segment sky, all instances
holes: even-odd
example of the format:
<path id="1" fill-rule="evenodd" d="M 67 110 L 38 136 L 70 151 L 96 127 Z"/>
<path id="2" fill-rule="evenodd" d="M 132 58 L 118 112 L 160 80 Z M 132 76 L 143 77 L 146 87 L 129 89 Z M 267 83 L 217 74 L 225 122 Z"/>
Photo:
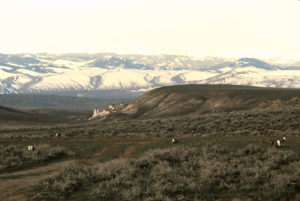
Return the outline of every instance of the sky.
<path id="1" fill-rule="evenodd" d="M 0 0 L 0 53 L 38 53 L 42 52 L 55 53 L 86 52 L 112 52 L 124 54 L 180 54 L 198 57 L 215 56 L 229 57 L 233 58 L 246 57 L 271 58 L 275 57 L 290 58 L 300 58 L 300 0 L 295 0 Z"/>

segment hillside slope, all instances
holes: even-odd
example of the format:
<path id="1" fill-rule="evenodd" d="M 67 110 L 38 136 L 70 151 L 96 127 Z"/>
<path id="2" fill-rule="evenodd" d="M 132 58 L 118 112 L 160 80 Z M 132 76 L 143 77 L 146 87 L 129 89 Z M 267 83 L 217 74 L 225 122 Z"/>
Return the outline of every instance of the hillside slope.
<path id="1" fill-rule="evenodd" d="M 286 101 L 295 97 L 300 97 L 300 89 L 263 88 L 257 87 L 226 85 L 179 85 L 175 86 L 172 86 L 157 88 L 143 95 L 130 104 L 120 112 L 125 116 L 132 117 L 143 117 L 147 118 L 191 114 L 199 114 L 211 112 L 215 112 L 232 111 L 256 108 L 259 104 L 278 99 Z"/>
<path id="2" fill-rule="evenodd" d="M 0 126 L 1 124 L 5 125 L 9 122 L 16 124 L 17 122 L 17 125 L 25 123 L 49 123 L 51 124 L 61 122 L 75 122 L 84 121 L 88 119 L 88 118 L 91 114 L 91 112 L 87 111 L 63 110 L 46 109 L 22 110 L 17 110 L 17 109 L 0 106 Z"/>
<path id="3" fill-rule="evenodd" d="M 18 110 L 10 108 L 0 106 L 0 120 L 1 122 L 14 121 L 35 121 L 37 120 L 31 113 Z"/>

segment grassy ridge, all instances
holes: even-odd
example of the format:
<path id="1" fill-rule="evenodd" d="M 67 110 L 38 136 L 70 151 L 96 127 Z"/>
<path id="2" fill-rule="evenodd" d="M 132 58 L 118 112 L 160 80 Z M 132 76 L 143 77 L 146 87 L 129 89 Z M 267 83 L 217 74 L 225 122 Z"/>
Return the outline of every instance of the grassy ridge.
<path id="1" fill-rule="evenodd" d="M 166 117 L 177 115 L 200 114 L 211 112 L 220 112 L 244 110 L 252 109 L 261 103 L 268 101 L 277 99 L 284 100 L 288 100 L 295 97 L 300 97 L 300 89 L 265 88 L 244 86 L 224 85 L 179 85 L 175 86 L 168 86 L 155 89 L 137 98 L 130 107 L 128 107 L 125 113 L 130 114 L 127 116 L 134 118 L 140 117 L 141 118 Z"/>

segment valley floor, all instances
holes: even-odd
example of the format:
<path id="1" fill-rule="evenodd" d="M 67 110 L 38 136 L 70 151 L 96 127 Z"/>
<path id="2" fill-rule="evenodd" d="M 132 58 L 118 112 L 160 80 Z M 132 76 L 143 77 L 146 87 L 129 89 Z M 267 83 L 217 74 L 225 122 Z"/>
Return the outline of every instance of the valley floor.
<path id="1" fill-rule="evenodd" d="M 112 119 L 88 121 L 84 119 L 75 122 L 65 121 L 84 117 L 86 113 L 74 114 L 67 114 L 66 120 L 57 123 L 53 121 L 43 123 L 19 122 L 1 122 L 0 127 L 0 201 L 25 200 L 165 200 L 287 200 L 297 201 L 300 197 L 300 107 L 294 107 L 257 109 L 246 111 L 239 111 L 186 115 L 161 118 Z M 269 142 L 286 136 L 287 140 L 280 148 L 273 147 Z M 27 151 L 28 145 L 34 145 L 35 151 Z M 171 144 L 173 137 L 179 143 Z M 56 137 L 56 132 L 62 136 Z"/>

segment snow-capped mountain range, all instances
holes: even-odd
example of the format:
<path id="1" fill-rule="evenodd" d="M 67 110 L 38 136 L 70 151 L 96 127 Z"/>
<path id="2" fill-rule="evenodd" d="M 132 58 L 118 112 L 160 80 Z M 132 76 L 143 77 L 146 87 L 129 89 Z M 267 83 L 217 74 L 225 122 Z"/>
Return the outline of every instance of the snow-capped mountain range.
<path id="1" fill-rule="evenodd" d="M 64 94 L 83 96 L 96 96 L 100 94 L 110 95 L 116 92 L 131 94 L 139 94 L 157 87 L 168 85 L 200 83 L 203 84 L 228 84 L 273 87 L 300 88 L 300 66 L 282 66 L 272 65 L 260 60 L 252 58 L 228 59 L 213 57 L 198 59 L 186 56 L 166 55 L 156 55 L 152 56 L 138 55 L 120 55 L 109 53 L 102 53 L 100 54 L 64 54 L 60 55 L 48 54 L 0 54 L 0 94 L 19 93 Z"/>

